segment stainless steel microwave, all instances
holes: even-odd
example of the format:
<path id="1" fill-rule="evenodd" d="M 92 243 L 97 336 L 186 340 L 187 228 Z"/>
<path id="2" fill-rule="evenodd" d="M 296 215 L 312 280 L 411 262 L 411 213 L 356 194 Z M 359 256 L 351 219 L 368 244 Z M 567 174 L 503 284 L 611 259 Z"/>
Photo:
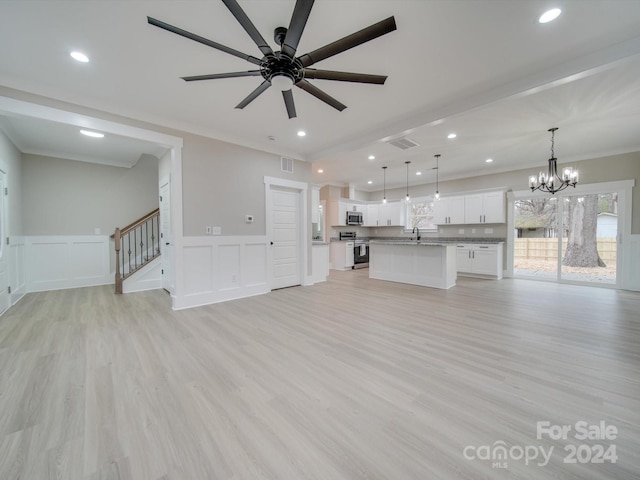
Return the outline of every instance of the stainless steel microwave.
<path id="1" fill-rule="evenodd" d="M 346 224 L 349 225 L 362 225 L 363 223 L 363 212 L 347 211 L 346 214 Z"/>

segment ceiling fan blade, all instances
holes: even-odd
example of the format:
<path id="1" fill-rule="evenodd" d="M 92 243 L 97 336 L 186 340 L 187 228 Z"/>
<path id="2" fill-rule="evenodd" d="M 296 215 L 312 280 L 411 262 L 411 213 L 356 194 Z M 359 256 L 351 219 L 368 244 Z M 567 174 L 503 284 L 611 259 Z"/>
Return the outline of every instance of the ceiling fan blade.
<path id="1" fill-rule="evenodd" d="M 151 17 L 147 17 L 148 23 L 168 31 L 216 49 L 243 59 L 257 65 L 261 64 L 260 59 L 243 53 L 236 50 L 200 36 L 174 26 Z"/>
<path id="2" fill-rule="evenodd" d="M 322 70 L 307 68 L 304 71 L 304 78 L 311 79 L 333 80 L 338 81 L 352 82 L 374 84 L 384 84 L 388 76 L 366 74 L 346 72 L 336 71 Z"/>
<path id="3" fill-rule="evenodd" d="M 300 61 L 305 68 L 315 63 L 369 41 L 393 31 L 397 29 L 394 17 L 392 16 L 368 27 L 306 54 L 299 57 Z"/>
<path id="4" fill-rule="evenodd" d="M 236 0 L 221 0 L 227 7 L 256 44 L 261 51 L 263 55 L 274 55 L 273 51 L 262 36 L 241 7 L 239 5 Z"/>
<path id="5" fill-rule="evenodd" d="M 312 8 L 314 0 L 297 0 L 292 16 L 289 27 L 282 46 L 282 52 L 292 58 L 294 58 L 299 42 Z"/>
<path id="6" fill-rule="evenodd" d="M 289 119 L 296 118 L 296 113 L 293 95 L 291 90 L 285 90 L 287 91 L 282 91 L 283 97 L 287 111 Z"/>
<path id="7" fill-rule="evenodd" d="M 242 109 L 254 100 L 262 93 L 272 85 L 269 81 L 265 80 L 252 92 L 234 108 Z"/>
<path id="8" fill-rule="evenodd" d="M 232 78 L 240 77 L 257 76 L 261 76 L 261 70 L 253 70 L 252 71 L 240 72 L 235 72 L 215 74 L 207 74 L 203 75 L 180 77 L 184 80 L 188 82 L 192 81 L 207 80 L 217 79 Z"/>
<path id="9" fill-rule="evenodd" d="M 343 104 L 323 91 L 316 87 L 310 83 L 303 79 L 296 83 L 296 86 L 302 89 L 324 102 L 338 110 L 343 111 L 347 106 Z"/>

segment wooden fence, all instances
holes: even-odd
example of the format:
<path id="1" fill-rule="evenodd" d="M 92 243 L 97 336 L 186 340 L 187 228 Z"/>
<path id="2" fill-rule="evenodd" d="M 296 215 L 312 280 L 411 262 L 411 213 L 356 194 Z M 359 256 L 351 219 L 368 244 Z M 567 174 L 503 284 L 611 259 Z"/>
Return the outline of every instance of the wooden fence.
<path id="1" fill-rule="evenodd" d="M 558 238 L 516 238 L 514 248 L 514 259 L 549 260 L 557 260 L 557 252 Z M 617 257 L 617 243 L 615 238 L 599 238 L 597 241 L 597 249 L 600 256 L 605 263 L 609 265 L 611 264 L 615 265 Z M 562 245 L 563 252 L 566 250 L 567 240 L 563 238 Z"/>

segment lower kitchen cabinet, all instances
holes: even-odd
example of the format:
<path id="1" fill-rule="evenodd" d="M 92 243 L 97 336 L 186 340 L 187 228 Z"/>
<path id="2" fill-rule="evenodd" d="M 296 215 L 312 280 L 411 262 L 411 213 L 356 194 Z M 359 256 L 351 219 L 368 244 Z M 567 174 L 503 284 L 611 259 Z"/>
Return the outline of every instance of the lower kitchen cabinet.
<path id="1" fill-rule="evenodd" d="M 503 278 L 503 243 L 495 244 L 458 244 L 456 250 L 457 273 L 461 275 L 484 276 L 499 279 Z"/>
<path id="2" fill-rule="evenodd" d="M 339 241 L 337 242 L 331 242 L 330 247 L 330 254 L 331 268 L 338 270 L 350 270 L 354 265 L 354 253 L 355 241 Z"/>

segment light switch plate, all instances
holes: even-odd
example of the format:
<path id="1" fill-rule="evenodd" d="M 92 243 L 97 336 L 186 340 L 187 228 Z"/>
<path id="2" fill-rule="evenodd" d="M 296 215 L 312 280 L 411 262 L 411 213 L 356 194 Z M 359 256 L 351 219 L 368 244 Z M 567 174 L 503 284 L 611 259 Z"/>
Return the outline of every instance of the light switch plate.
<path id="1" fill-rule="evenodd" d="M 210 226 L 206 226 L 205 231 L 206 234 L 208 235 L 212 235 L 212 227 Z"/>
<path id="2" fill-rule="evenodd" d="M 253 215 L 245 215 L 245 222 L 248 223 L 253 223 L 254 218 Z"/>

